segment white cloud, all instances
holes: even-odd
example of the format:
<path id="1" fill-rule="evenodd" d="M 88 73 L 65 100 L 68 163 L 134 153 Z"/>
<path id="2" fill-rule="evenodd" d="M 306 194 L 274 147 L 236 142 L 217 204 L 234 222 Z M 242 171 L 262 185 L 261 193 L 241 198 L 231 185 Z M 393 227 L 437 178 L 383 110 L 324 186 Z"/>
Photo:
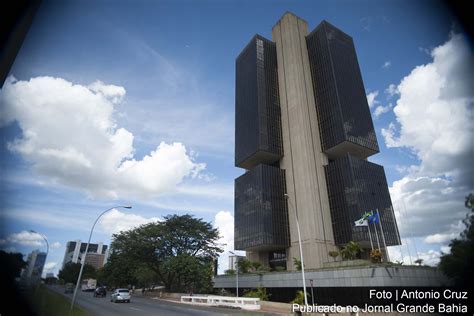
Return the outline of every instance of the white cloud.
<path id="1" fill-rule="evenodd" d="M 53 242 L 50 247 L 53 249 L 57 249 L 61 247 L 61 243 L 59 242 Z"/>
<path id="2" fill-rule="evenodd" d="M 399 94 L 399 92 L 397 88 L 397 85 L 393 84 L 391 84 L 385 89 L 384 93 L 385 91 L 386 95 L 387 93 L 389 97 L 393 97 L 394 95 Z"/>
<path id="3" fill-rule="evenodd" d="M 236 255 L 245 255 L 245 252 L 241 251 L 234 251 L 234 216 L 230 212 L 226 211 L 219 211 L 215 216 L 214 223 L 214 227 L 218 228 L 221 236 L 219 243 L 224 244 L 224 252 L 220 255 L 219 260 L 219 273 L 223 273 L 225 270 L 229 269 L 229 257 L 230 255 L 229 251 L 233 251 Z"/>
<path id="4" fill-rule="evenodd" d="M 443 246 L 440 248 L 442 253 L 445 254 L 449 254 L 451 250 L 451 247 L 449 246 Z"/>
<path id="5" fill-rule="evenodd" d="M 58 263 L 56 262 L 47 262 L 44 267 L 43 271 L 44 275 L 46 272 L 50 272 L 52 270 L 56 267 Z"/>
<path id="6" fill-rule="evenodd" d="M 111 100 L 113 102 L 112 103 L 116 104 L 120 103 L 125 95 L 126 92 L 124 88 L 119 86 L 111 85 L 105 85 L 102 81 L 98 80 L 97 81 L 88 86 L 90 90 L 97 93 L 97 94 L 101 94 L 107 99 Z"/>
<path id="7" fill-rule="evenodd" d="M 97 81 L 88 86 L 76 85 L 61 78 L 43 77 L 32 78 L 28 81 L 17 81 L 11 76 L 6 82 L 0 94 L 0 126 L 17 121 L 23 134 L 8 145 L 9 149 L 19 154 L 30 163 L 37 172 L 60 184 L 80 189 L 92 196 L 105 196 L 115 198 L 132 194 L 143 197 L 154 197 L 164 192 L 172 190 L 187 177 L 194 177 L 205 168 L 205 164 L 195 162 L 182 143 L 175 142 L 168 144 L 163 142 L 154 150 L 139 160 L 134 157 L 134 135 L 126 129 L 118 127 L 113 118 L 115 105 L 121 101 L 125 94 L 124 87 L 109 85 Z"/>
<path id="8" fill-rule="evenodd" d="M 126 231 L 134 228 L 141 225 L 149 223 L 154 222 L 160 221 L 162 219 L 156 217 L 146 218 L 136 214 L 123 212 L 113 209 L 102 217 L 99 222 L 101 227 L 104 232 L 110 235 L 122 231 Z"/>
<path id="9" fill-rule="evenodd" d="M 390 104 L 386 106 L 377 106 L 374 112 L 375 117 L 377 118 L 381 115 L 390 111 L 390 110 L 393 106 L 392 103 L 388 103 Z"/>
<path id="10" fill-rule="evenodd" d="M 397 262 L 395 261 L 401 262 L 405 265 L 415 264 L 414 261 L 418 259 L 422 259 L 423 260 L 422 264 L 430 266 L 436 266 L 439 262 L 442 252 L 431 249 L 423 252 L 418 252 L 418 254 L 412 253 L 408 256 L 408 251 L 401 252 L 400 247 L 389 247 L 389 254 L 391 262 Z"/>
<path id="11" fill-rule="evenodd" d="M 375 105 L 379 103 L 376 99 L 377 95 L 378 97 L 379 92 L 377 89 L 376 91 L 370 92 L 366 95 L 369 107 L 371 108 Z"/>
<path id="12" fill-rule="evenodd" d="M 474 98 L 471 86 L 473 81 L 472 66 L 473 56 L 465 38 L 459 34 L 451 34 L 450 39 L 442 45 L 432 50 L 431 55 L 433 59 L 431 63 L 415 67 L 408 76 L 402 79 L 399 85 L 388 90 L 399 92 L 400 96 L 393 110 L 397 123 L 392 122 L 382 132 L 387 147 L 407 148 L 420 162 L 407 168 L 408 174 L 401 179 L 394 182 L 390 190 L 402 236 L 417 236 L 423 238 L 424 243 L 433 243 L 444 244 L 463 230 L 462 220 L 468 210 L 464 206 L 464 198 L 474 189 L 472 181 L 474 170 L 472 162 L 473 145 L 472 138 L 474 130 L 472 126 Z M 426 252 L 426 259 L 431 262 L 436 262 L 435 258 L 440 252 Z M 406 212 L 400 213 L 404 208 Z"/>
<path id="13" fill-rule="evenodd" d="M 390 147 L 407 147 L 413 149 L 422 163 L 421 166 L 424 172 L 432 175 L 441 174 L 449 176 L 458 176 L 467 170 L 472 171 L 471 165 L 473 125 L 471 124 L 473 117 L 472 107 L 474 97 L 469 87 L 473 80 L 473 75 L 469 71 L 471 65 L 472 55 L 465 38 L 460 35 L 452 35 L 450 40 L 445 44 L 434 49 L 432 53 L 433 63 L 416 67 L 411 73 L 402 80 L 397 89 L 401 93 L 394 110 L 399 126 L 398 130 L 399 138 L 393 138 L 393 134 L 386 133 L 389 139 L 386 144 Z M 396 131 L 393 125 L 392 131 Z"/>
<path id="14" fill-rule="evenodd" d="M 391 61 L 386 61 L 382 66 L 383 69 L 387 69 L 391 67 Z"/>
<path id="15" fill-rule="evenodd" d="M 426 237 L 425 236 L 424 242 L 429 244 L 438 243 L 445 243 L 450 241 L 455 238 L 459 236 L 460 235 L 455 233 L 447 234 L 443 234 L 435 233 L 437 234 L 430 235 Z"/>
<path id="16" fill-rule="evenodd" d="M 0 239 L 0 246 L 6 245 L 11 245 L 15 244 L 23 246 L 38 247 L 42 247 L 44 243 L 44 240 L 42 236 L 36 233 L 31 232 L 27 231 L 21 231 L 20 233 L 16 233 L 8 235 L 5 239 Z"/>

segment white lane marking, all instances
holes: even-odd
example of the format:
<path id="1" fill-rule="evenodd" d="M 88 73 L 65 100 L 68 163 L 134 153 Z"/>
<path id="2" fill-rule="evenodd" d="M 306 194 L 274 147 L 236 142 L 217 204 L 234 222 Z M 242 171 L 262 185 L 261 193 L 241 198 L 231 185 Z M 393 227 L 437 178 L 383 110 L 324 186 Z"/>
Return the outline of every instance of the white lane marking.
<path id="1" fill-rule="evenodd" d="M 139 308 L 131 307 L 130 307 L 130 309 L 138 311 L 144 311 L 140 309 Z"/>

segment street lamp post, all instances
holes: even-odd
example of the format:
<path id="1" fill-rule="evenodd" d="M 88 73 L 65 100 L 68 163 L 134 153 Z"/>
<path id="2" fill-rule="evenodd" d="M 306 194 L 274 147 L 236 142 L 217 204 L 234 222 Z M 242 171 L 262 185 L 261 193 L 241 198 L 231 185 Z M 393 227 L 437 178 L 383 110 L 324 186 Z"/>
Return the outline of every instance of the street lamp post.
<path id="1" fill-rule="evenodd" d="M 235 256 L 236 260 L 236 291 L 236 297 L 239 297 L 238 291 L 239 289 L 238 276 L 239 268 L 238 263 L 239 259 L 237 259 L 243 256 L 240 256 L 231 251 L 228 252 Z"/>
<path id="2" fill-rule="evenodd" d="M 79 285 L 81 281 L 83 270 L 85 263 L 87 254 L 93 231 L 94 228 L 96 224 L 100 218 L 102 216 L 109 211 L 116 208 L 123 208 L 130 209 L 133 207 L 129 206 L 116 206 L 106 210 L 99 215 L 95 221 L 91 229 L 87 245 L 83 256 L 80 270 L 75 289 L 71 303 L 71 307 L 70 310 L 72 311 L 76 298 Z"/>
<path id="3" fill-rule="evenodd" d="M 45 259 L 45 263 L 46 265 L 46 261 L 49 251 L 49 244 L 47 239 L 46 236 L 33 230 L 30 230 L 31 233 L 34 233 L 39 235 L 45 240 L 47 248 Z M 40 277 L 41 279 L 41 274 Z"/>
<path id="4" fill-rule="evenodd" d="M 298 216 L 296 208 L 295 209 L 295 216 L 297 228 L 299 242 L 300 256 L 301 266 L 302 278 L 304 295 L 305 305 L 306 306 L 308 305 L 307 298 L 306 286 L 304 268 L 304 260 L 303 256 L 302 245 L 300 229 L 298 218 Z M 291 203 L 288 194 L 285 193 L 284 195 L 287 200 Z"/>

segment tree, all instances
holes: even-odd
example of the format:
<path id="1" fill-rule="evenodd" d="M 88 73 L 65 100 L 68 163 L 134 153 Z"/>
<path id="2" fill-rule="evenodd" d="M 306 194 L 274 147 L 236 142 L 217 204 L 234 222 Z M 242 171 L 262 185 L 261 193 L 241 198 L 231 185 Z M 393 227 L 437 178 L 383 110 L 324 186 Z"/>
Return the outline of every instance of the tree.
<path id="1" fill-rule="evenodd" d="M 343 259 L 352 260 L 356 259 L 362 250 L 359 244 L 360 243 L 358 243 L 354 241 L 349 241 L 343 248 L 341 251 L 341 256 L 342 254 Z"/>
<path id="2" fill-rule="evenodd" d="M 471 192 L 465 199 L 465 206 L 471 210 L 470 212 L 463 221 L 466 227 L 464 231 L 461 233 L 460 237 L 452 240 L 450 244 L 450 253 L 442 256 L 440 260 L 439 267 L 445 274 L 453 280 L 455 285 L 462 287 L 466 287 L 470 286 L 471 274 L 472 267 L 474 266 L 474 196 Z"/>
<path id="3" fill-rule="evenodd" d="M 250 270 L 252 266 L 252 262 L 250 261 L 246 258 L 239 258 L 239 259 L 237 262 L 238 268 L 238 272 L 242 274 L 249 273 Z"/>
<path id="4" fill-rule="evenodd" d="M 135 273 L 139 267 L 139 263 L 129 260 L 126 256 L 120 255 L 116 252 L 112 251 L 108 259 L 107 264 L 103 268 L 98 271 L 97 276 L 97 280 L 99 284 L 105 285 L 113 287 L 122 287 L 131 284 L 135 284 L 137 280 Z"/>
<path id="5" fill-rule="evenodd" d="M 421 266 L 423 262 L 423 259 L 420 258 L 416 260 L 413 262 L 417 265 Z"/>
<path id="6" fill-rule="evenodd" d="M 70 262 L 65 265 L 63 269 L 59 271 L 58 276 L 59 279 L 63 279 L 65 283 L 76 283 L 78 278 L 81 266 L 81 263 L 74 263 Z M 85 264 L 83 270 L 82 279 L 92 278 L 96 279 L 96 271 L 94 267 L 88 264 Z"/>
<path id="7" fill-rule="evenodd" d="M 302 305 L 305 303 L 305 299 L 304 292 L 305 291 L 299 290 L 296 292 L 296 296 L 294 300 L 290 302 L 293 304 L 297 304 Z M 309 293 L 308 295 L 307 293 L 307 297 L 310 297 Z"/>
<path id="8" fill-rule="evenodd" d="M 302 269 L 302 265 L 301 260 L 300 260 L 295 257 L 293 257 L 293 263 L 297 271 L 301 271 Z"/>
<path id="9" fill-rule="evenodd" d="M 2 267 L 3 271 L 9 278 L 13 279 L 17 277 L 20 277 L 21 270 L 25 267 L 27 263 L 23 260 L 23 255 L 20 253 L 9 253 L 2 250 L 0 250 L 0 262 L 2 263 Z"/>
<path id="10" fill-rule="evenodd" d="M 124 262 L 133 267 L 130 268 L 132 275 L 136 276 L 136 270 L 140 267 L 145 267 L 156 274 L 158 280 L 170 291 L 186 291 L 191 288 L 195 292 L 208 292 L 212 290 L 213 260 L 223 251 L 218 244 L 219 236 L 218 230 L 209 223 L 187 214 L 182 216 L 174 215 L 165 216 L 163 221 L 143 225 L 131 230 L 114 234 L 111 248 L 116 259 L 107 264 L 108 268 L 112 274 L 121 269 L 114 265 Z"/>

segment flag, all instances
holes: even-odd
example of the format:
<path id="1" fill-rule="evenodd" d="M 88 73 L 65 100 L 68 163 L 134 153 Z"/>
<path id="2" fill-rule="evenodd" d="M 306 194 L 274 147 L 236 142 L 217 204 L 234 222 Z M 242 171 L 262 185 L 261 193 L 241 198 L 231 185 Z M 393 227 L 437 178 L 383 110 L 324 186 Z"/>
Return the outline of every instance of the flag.
<path id="1" fill-rule="evenodd" d="M 372 223 L 376 224 L 380 222 L 379 214 L 377 213 L 373 214 L 372 212 L 372 215 L 368 217 L 369 224 L 373 224 Z"/>
<path id="2" fill-rule="evenodd" d="M 367 219 L 362 218 L 354 222 L 354 224 L 356 227 L 361 226 L 368 226 L 368 222 Z"/>
<path id="3" fill-rule="evenodd" d="M 364 219 L 367 219 L 373 215 L 373 211 L 368 211 L 370 212 L 365 212 L 363 216 Z"/>
<path id="4" fill-rule="evenodd" d="M 360 219 L 356 220 L 354 223 L 354 224 L 356 227 L 361 226 L 368 226 L 369 224 L 368 220 L 373 214 L 373 212 L 371 211 L 369 212 L 365 212 Z"/>

